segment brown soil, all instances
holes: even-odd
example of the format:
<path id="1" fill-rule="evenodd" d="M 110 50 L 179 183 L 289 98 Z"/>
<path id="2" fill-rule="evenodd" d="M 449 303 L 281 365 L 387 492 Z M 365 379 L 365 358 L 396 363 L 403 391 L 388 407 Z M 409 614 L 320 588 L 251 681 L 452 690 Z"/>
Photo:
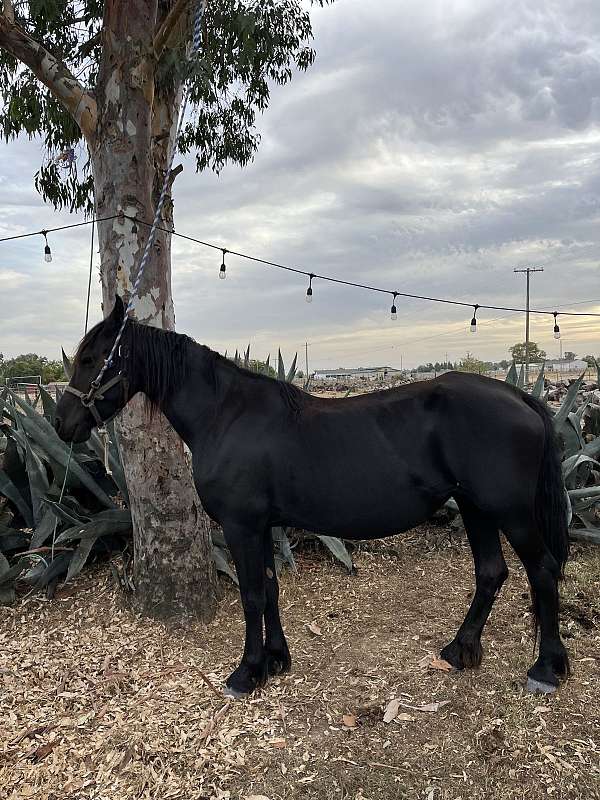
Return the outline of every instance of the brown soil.
<path id="1" fill-rule="evenodd" d="M 136 617 L 125 604 L 106 566 L 91 571 L 51 603 L 32 596 L 11 609 L 0 608 L 0 797 L 81 800 L 240 798 L 372 800 L 406 798 L 429 800 L 540 798 L 600 798 L 600 549 L 577 545 L 564 588 L 563 633 L 572 658 L 572 678 L 552 697 L 528 696 L 521 689 L 532 658 L 531 620 L 526 579 L 519 564 L 510 558 L 511 573 L 484 635 L 485 657 L 481 670 L 450 674 L 427 666 L 454 633 L 468 605 L 474 584 L 469 549 L 430 528 L 365 547 L 355 554 L 358 574 L 348 577 L 321 552 L 306 551 L 298 557 L 299 573 L 282 576 L 281 608 L 294 662 L 293 673 L 273 681 L 250 700 L 233 702 L 218 695 L 241 650 L 242 620 L 237 590 L 227 583 L 217 619 L 209 626 L 170 627 Z M 401 702 L 399 717 L 386 725 L 382 712 L 393 697 Z M 415 709 L 437 701 L 450 701 L 433 712 Z"/>

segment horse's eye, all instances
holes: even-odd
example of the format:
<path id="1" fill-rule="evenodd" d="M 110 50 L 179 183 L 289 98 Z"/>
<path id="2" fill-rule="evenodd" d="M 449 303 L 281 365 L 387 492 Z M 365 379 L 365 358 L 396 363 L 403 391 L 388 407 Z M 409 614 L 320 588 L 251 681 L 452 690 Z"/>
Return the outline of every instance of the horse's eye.
<path id="1" fill-rule="evenodd" d="M 94 362 L 93 363 L 93 359 L 89 356 L 84 356 L 86 357 L 82 357 L 80 362 L 82 366 L 92 366 Z"/>

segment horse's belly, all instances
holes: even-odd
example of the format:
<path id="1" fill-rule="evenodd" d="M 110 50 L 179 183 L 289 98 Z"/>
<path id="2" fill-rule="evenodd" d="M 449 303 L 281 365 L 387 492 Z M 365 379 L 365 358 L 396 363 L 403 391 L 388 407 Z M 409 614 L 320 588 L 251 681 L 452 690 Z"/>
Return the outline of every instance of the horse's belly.
<path id="1" fill-rule="evenodd" d="M 390 483 L 388 487 L 354 487 L 354 491 L 328 495 L 326 490 L 309 494 L 299 503 L 291 503 L 280 511 L 281 523 L 328 535 L 351 539 L 364 539 L 384 537 L 410 529 L 430 517 L 447 499 L 447 491 L 430 491 L 419 489 L 408 489 Z"/>

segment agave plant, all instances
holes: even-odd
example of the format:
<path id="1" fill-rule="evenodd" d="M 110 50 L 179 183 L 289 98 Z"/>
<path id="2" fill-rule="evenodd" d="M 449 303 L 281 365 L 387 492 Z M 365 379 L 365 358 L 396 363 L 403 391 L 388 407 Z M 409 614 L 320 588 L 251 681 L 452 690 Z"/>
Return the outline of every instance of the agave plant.
<path id="1" fill-rule="evenodd" d="M 586 372 L 571 383 L 559 408 L 555 410 L 550 407 L 554 414 L 553 420 L 555 429 L 561 445 L 563 475 L 568 503 L 569 524 L 571 537 L 600 544 L 600 474 L 595 468 L 600 468 L 600 436 L 589 436 L 589 442 L 585 440 L 583 433 L 586 415 L 593 413 L 598 404 L 594 402 L 594 391 L 589 391 L 578 408 L 577 403 Z M 543 364 L 530 394 L 538 398 L 546 398 Z M 523 388 L 523 369 L 518 377 L 514 362 L 505 380 Z M 598 387 L 600 387 L 600 368 L 597 363 L 598 373 Z"/>
<path id="2" fill-rule="evenodd" d="M 42 405 L 38 410 L 31 400 L 5 388 L 0 396 L 0 430 L 6 441 L 0 477 L 0 494 L 7 500 L 0 510 L 0 602 L 11 602 L 15 595 L 15 582 L 22 581 L 36 588 L 46 588 L 50 595 L 60 578 L 71 580 L 79 573 L 90 556 L 122 549 L 131 534 L 131 517 L 127 507 L 127 489 L 116 445 L 111 446 L 110 461 L 114 476 L 108 477 L 102 465 L 103 445 L 95 432 L 88 443 L 70 448 L 59 439 L 53 427 L 56 402 L 41 386 L 36 401 Z"/>

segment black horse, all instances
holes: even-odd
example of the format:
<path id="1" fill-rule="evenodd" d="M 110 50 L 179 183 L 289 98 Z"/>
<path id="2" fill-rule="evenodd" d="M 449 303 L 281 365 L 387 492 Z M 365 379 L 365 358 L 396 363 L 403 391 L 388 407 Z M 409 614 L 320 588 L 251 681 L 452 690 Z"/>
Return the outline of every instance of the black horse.
<path id="1" fill-rule="evenodd" d="M 498 534 L 502 530 L 524 565 L 531 585 L 536 624 L 540 634 L 539 656 L 528 672 L 530 688 L 550 692 L 568 672 L 568 658 L 559 633 L 557 585 L 568 555 L 566 511 L 560 465 L 550 414 L 544 404 L 503 383 L 476 375 L 448 373 L 436 379 L 346 399 L 323 399 L 309 395 L 294 386 L 240 368 L 218 354 L 185 336 L 131 322 L 125 329 L 119 355 L 92 399 L 85 397 L 111 347 L 125 311 L 119 297 L 110 316 L 89 332 L 78 348 L 71 384 L 57 406 L 56 428 L 63 441 L 85 442 L 94 426 L 116 414 L 139 391 L 160 408 L 192 452 L 195 485 L 206 512 L 221 525 L 237 569 L 246 626 L 245 646 L 241 662 L 227 680 L 228 691 L 235 696 L 246 694 L 292 665 L 280 618 L 271 526 L 286 525 L 350 539 L 369 539 L 393 535 L 425 521 L 451 497 L 455 498 L 462 515 L 475 562 L 476 592 L 463 624 L 440 655 L 458 669 L 478 666 L 482 660 L 481 634 L 496 596 L 508 574 Z"/>

